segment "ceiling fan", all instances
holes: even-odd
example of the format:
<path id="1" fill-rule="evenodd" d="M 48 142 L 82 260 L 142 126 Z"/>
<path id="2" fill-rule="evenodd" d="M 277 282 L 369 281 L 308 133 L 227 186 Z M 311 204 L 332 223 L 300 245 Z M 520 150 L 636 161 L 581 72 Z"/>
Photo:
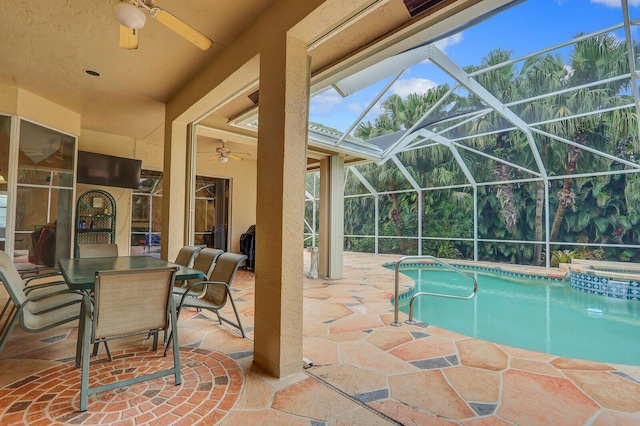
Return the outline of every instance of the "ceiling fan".
<path id="1" fill-rule="evenodd" d="M 221 163 L 225 163 L 229 161 L 229 159 L 238 160 L 243 160 L 242 156 L 250 156 L 251 154 L 244 152 L 234 152 L 225 146 L 226 142 L 222 140 L 222 146 L 215 149 L 217 154 L 209 158 L 209 160 L 213 160 L 217 158 Z"/>
<path id="2" fill-rule="evenodd" d="M 139 30 L 145 25 L 146 19 L 145 12 L 165 26 L 203 50 L 207 50 L 212 45 L 213 41 L 197 30 L 167 11 L 155 5 L 154 0 L 123 0 L 113 6 L 113 13 L 116 20 L 120 25 L 120 47 L 131 50 L 138 48 L 138 42 Z"/>

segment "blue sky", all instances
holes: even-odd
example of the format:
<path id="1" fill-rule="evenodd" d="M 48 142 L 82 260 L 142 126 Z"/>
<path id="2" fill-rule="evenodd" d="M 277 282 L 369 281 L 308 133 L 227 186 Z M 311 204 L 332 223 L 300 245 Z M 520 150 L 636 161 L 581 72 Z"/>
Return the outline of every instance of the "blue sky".
<path id="1" fill-rule="evenodd" d="M 500 14 L 437 43 L 438 47 L 460 66 L 479 65 L 483 57 L 492 50 L 499 48 L 512 51 L 512 58 L 516 58 L 569 40 L 579 33 L 589 33 L 622 23 L 623 17 L 620 0 L 529 0 L 506 10 Z M 319 122 L 345 132 L 390 79 L 386 79 L 343 99 L 336 91 L 327 91 L 313 97 L 311 101 L 310 114 L 310 121 Z M 394 84 L 382 100 L 394 93 L 404 96 L 413 92 L 422 92 L 435 85 L 451 81 L 445 74 L 430 63 L 419 63 L 407 70 Z M 631 19 L 640 18 L 640 0 L 629 0 Z M 380 112 L 376 106 L 364 119 L 372 121 Z M 620 30 L 614 33 L 621 38 L 625 35 Z"/>

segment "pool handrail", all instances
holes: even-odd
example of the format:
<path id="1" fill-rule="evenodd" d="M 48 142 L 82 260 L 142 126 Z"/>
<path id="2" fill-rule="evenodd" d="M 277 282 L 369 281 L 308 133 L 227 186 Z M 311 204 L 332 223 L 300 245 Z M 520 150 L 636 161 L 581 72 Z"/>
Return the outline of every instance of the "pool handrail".
<path id="1" fill-rule="evenodd" d="M 472 280 L 474 286 L 473 291 L 470 295 L 466 296 L 451 295 L 442 293 L 420 292 L 411 297 L 409 309 L 409 319 L 405 322 L 408 324 L 416 324 L 413 320 L 413 304 L 416 298 L 423 295 L 468 300 L 473 298 L 477 294 L 478 288 L 477 280 L 472 276 L 459 270 L 450 264 L 441 260 L 433 256 L 424 255 L 422 256 L 405 256 L 399 259 L 395 265 L 395 284 L 394 307 L 394 322 L 391 323 L 392 326 L 400 326 L 403 324 L 399 322 L 399 277 L 400 265 L 406 261 L 413 260 L 430 260 L 443 266 L 459 274 Z"/>

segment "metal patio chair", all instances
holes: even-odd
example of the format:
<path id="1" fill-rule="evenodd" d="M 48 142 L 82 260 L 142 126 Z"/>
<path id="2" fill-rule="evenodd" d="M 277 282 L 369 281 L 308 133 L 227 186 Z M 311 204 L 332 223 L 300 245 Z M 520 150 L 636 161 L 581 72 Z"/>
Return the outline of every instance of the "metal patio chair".
<path id="1" fill-rule="evenodd" d="M 203 272 L 208 280 L 216 264 L 217 260 L 224 252 L 223 250 L 211 248 L 204 248 L 200 250 L 195 258 L 192 268 Z M 193 279 L 180 284 L 174 288 L 174 293 L 180 295 L 185 294 L 186 288 L 195 283 L 202 281 L 202 279 Z M 204 288 L 200 288 L 201 292 L 194 291 L 189 293 L 191 297 L 201 297 L 204 293 Z"/>
<path id="2" fill-rule="evenodd" d="M 0 250 L 0 280 L 4 285 L 9 297 L 0 316 L 0 353 L 4 348 L 12 331 L 18 323 L 23 330 L 32 333 L 37 333 L 79 319 L 80 305 L 83 296 L 81 292 L 69 289 L 64 281 L 50 282 L 26 286 L 10 257 L 6 252 Z"/>
<path id="3" fill-rule="evenodd" d="M 177 317 L 172 290 L 178 266 L 168 268 L 154 268 L 100 271 L 96 274 L 94 296 L 86 295 L 83 300 L 76 358 L 76 366 L 81 365 L 81 378 L 80 411 L 86 411 L 88 404 L 88 396 L 94 394 L 173 374 L 177 385 L 181 384 L 179 352 L 177 338 L 173 345 L 173 367 L 89 388 L 90 363 L 89 358 L 90 345 L 133 335 L 152 334 L 157 335 L 160 330 L 166 332 L 169 328 L 177 334 Z"/>
<path id="4" fill-rule="evenodd" d="M 194 260 L 198 254 L 203 248 L 199 246 L 185 246 L 180 249 L 178 254 L 174 262 L 179 265 L 187 267 L 192 267 Z"/>
<path id="5" fill-rule="evenodd" d="M 224 322 L 238 329 L 244 339 L 245 333 L 235 303 L 231 294 L 230 288 L 238 268 L 243 265 L 247 259 L 247 255 L 225 252 L 219 256 L 213 271 L 208 281 L 202 281 L 191 284 L 186 288 L 187 291 L 181 295 L 173 294 L 177 304 L 177 308 L 178 316 L 182 309 L 188 307 L 195 308 L 199 310 L 208 310 L 213 312 L 217 315 L 220 326 Z M 221 315 L 220 311 L 226 304 L 230 299 L 236 318 L 236 322 L 231 321 Z M 205 288 L 203 296 L 198 298 L 190 297 L 190 293 L 194 291 L 198 293 L 202 292 L 201 287 Z M 165 348 L 165 356 L 167 352 L 167 348 Z M 169 343 L 172 337 L 170 334 Z"/>

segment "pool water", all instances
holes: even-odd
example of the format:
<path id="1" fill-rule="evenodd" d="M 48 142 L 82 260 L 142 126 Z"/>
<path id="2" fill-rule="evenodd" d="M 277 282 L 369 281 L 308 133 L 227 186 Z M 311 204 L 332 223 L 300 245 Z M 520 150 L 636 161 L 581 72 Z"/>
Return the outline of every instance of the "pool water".
<path id="1" fill-rule="evenodd" d="M 513 278 L 505 275 L 464 271 L 477 279 L 479 288 L 476 297 L 470 300 L 448 299 L 439 297 L 421 296 L 414 303 L 414 319 L 473 337 L 507 345 L 567 357 L 611 363 L 640 365 L 640 302 L 599 296 L 571 289 L 568 282 L 538 279 Z M 414 279 L 416 283 L 415 293 L 422 291 L 434 292 L 466 296 L 472 292 L 472 281 L 448 270 L 403 268 L 402 273 Z M 410 297 L 400 301 L 400 309 L 408 314 Z"/>

